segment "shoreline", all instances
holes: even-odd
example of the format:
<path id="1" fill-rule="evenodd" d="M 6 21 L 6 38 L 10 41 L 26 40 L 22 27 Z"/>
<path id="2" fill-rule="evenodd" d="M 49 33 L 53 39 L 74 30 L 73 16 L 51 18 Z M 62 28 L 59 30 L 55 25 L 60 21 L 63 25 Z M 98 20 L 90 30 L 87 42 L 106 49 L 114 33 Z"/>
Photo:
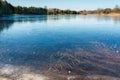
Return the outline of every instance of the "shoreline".
<path id="1" fill-rule="evenodd" d="M 107 16 L 116 17 L 120 17 L 120 13 L 111 13 L 107 14 L 62 14 L 63 15 L 87 15 L 85 16 L 89 15 L 93 15 L 102 16 Z M 11 14 L 12 16 L 25 15 L 40 15 L 38 14 Z M 0 17 L 9 16 L 11 15 L 4 15 L 0 16 Z M 61 16 L 61 14 L 59 14 L 55 15 L 57 16 Z M 45 15 L 47 16 L 51 15 L 49 14 Z M 42 14 L 41 16 L 43 16 Z"/>
<path id="2" fill-rule="evenodd" d="M 96 15 L 104 16 L 108 16 L 115 17 L 119 16 L 120 18 L 120 13 L 111 13 L 109 14 L 98 14 Z"/>
<path id="3" fill-rule="evenodd" d="M 92 15 L 95 16 L 93 15 L 100 16 L 107 16 L 116 17 L 120 17 L 120 13 L 111 13 L 107 14 L 77 14 L 80 15 L 84 15 L 89 16 L 87 15 Z"/>

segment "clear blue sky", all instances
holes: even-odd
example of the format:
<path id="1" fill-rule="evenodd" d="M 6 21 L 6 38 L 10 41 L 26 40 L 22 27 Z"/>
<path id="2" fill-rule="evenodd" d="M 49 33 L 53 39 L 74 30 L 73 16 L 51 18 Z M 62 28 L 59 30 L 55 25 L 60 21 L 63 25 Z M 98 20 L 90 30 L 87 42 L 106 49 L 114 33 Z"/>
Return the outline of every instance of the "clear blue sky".
<path id="1" fill-rule="evenodd" d="M 88 9 L 86 10 L 90 9 L 105 8 L 112 8 L 116 5 L 119 5 L 120 7 L 120 0 L 6 0 L 16 6 L 18 5 L 25 6 L 29 6 L 42 7 L 47 6 L 49 8 L 55 8 L 66 9 L 79 10 Z"/>

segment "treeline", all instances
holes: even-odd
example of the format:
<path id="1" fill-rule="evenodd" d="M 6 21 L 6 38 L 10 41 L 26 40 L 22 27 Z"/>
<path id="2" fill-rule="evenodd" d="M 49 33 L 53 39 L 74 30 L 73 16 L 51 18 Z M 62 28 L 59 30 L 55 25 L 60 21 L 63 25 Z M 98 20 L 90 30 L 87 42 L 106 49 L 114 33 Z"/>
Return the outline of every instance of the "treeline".
<path id="1" fill-rule="evenodd" d="M 115 13 L 119 13 L 120 15 L 120 8 L 117 4 L 115 7 L 116 8 L 111 9 L 111 8 L 102 9 L 92 10 L 85 10 L 77 11 L 71 10 L 67 9 L 69 10 L 65 10 L 55 9 L 57 8 L 53 9 L 48 9 L 48 14 L 49 14 L 52 15 L 50 14 L 55 15 L 59 15 L 63 14 L 61 15 L 68 14 L 80 14 L 84 15 L 91 14 L 106 14 Z"/>
<path id="2" fill-rule="evenodd" d="M 4 0 L 0 0 L 0 15 L 4 15 L 19 14 L 28 14 L 43 15 L 59 15 L 74 14 L 81 14 L 85 15 L 90 14 L 105 14 L 116 13 L 120 13 L 120 7 L 118 6 L 117 6 L 113 9 L 108 8 L 104 9 L 91 10 L 87 10 L 77 11 L 66 9 L 68 10 L 55 9 L 57 8 L 51 9 L 47 9 L 47 7 L 43 8 L 39 7 L 26 7 L 18 6 L 16 7 L 12 5 L 6 1 Z"/>
<path id="3" fill-rule="evenodd" d="M 65 14 L 78 14 L 78 12 L 77 11 L 67 10 L 53 9 L 47 9 L 47 7 L 43 8 L 39 7 L 26 7 L 18 6 L 16 7 L 12 5 L 6 1 L 4 0 L 0 0 L 0 15 L 4 15 L 17 14 L 29 14 L 42 15 L 48 15 L 46 14 L 52 15 Z"/>
<path id="4" fill-rule="evenodd" d="M 120 8 L 117 4 L 115 7 L 116 8 L 110 9 L 112 8 L 100 9 L 100 8 L 96 10 L 90 10 L 86 11 L 88 10 L 79 11 L 79 14 L 85 14 L 83 15 L 92 14 L 106 14 L 115 13 L 119 13 L 120 15 Z"/>
<path id="5" fill-rule="evenodd" d="M 70 14 L 78 14 L 78 12 L 77 11 L 66 9 L 68 10 L 62 10 L 54 8 L 55 9 L 48 9 L 48 14 L 51 15 L 60 15 L 63 14 L 61 15 Z"/>
<path id="6" fill-rule="evenodd" d="M 0 15 L 4 15 L 17 14 L 34 14 L 38 15 L 36 14 L 41 15 L 46 15 L 47 13 L 47 9 L 46 8 L 36 7 L 38 8 L 34 7 L 26 7 L 18 6 L 16 7 L 12 5 L 6 1 L 4 0 L 0 0 Z"/>
<path id="7" fill-rule="evenodd" d="M 45 8 L 38 7 L 40 8 L 32 7 L 26 7 L 16 6 L 18 7 L 14 7 L 14 14 L 31 14 L 42 15 L 46 15 L 47 13 L 47 9 Z"/>
<path id="8" fill-rule="evenodd" d="M 5 1 L 1 0 L 0 1 L 0 15 L 9 15 L 14 13 L 14 7 L 10 4 Z"/>

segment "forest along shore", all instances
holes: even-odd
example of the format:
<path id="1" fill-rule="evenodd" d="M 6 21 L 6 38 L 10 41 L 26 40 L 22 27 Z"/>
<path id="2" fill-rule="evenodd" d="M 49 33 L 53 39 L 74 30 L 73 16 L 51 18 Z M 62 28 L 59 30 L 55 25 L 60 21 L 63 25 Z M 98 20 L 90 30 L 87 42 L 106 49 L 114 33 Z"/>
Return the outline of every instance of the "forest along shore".
<path id="1" fill-rule="evenodd" d="M 0 16 L 5 15 L 17 14 L 21 14 L 28 15 L 28 14 L 35 15 L 67 15 L 78 14 L 82 15 L 95 14 L 102 15 L 100 14 L 105 15 L 116 16 L 120 16 L 120 8 L 118 5 L 114 6 L 116 7 L 112 9 L 110 8 L 101 9 L 93 10 L 83 10 L 77 11 L 68 9 L 64 10 L 59 9 L 55 8 L 47 8 L 47 6 L 43 7 L 45 8 L 39 7 L 26 7 L 18 6 L 14 6 L 6 1 L 4 0 L 0 0 Z"/>

